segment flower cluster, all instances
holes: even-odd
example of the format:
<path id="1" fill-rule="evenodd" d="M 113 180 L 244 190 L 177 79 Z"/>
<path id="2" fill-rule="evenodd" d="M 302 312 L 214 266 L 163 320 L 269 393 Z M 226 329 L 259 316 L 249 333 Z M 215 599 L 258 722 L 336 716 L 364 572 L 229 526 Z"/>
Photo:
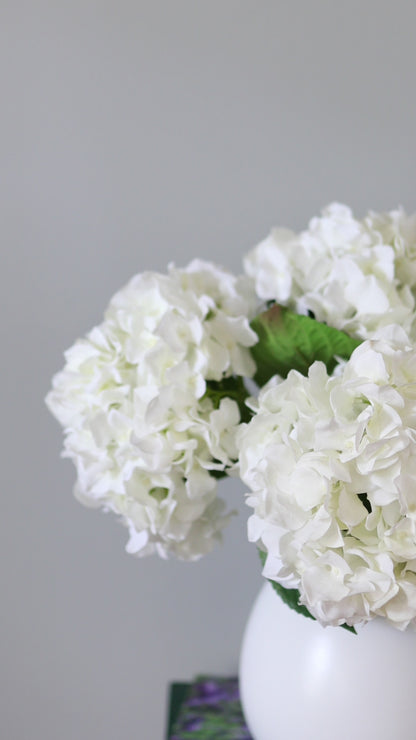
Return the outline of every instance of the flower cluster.
<path id="1" fill-rule="evenodd" d="M 274 229 L 269 236 L 247 255 L 245 262 L 246 272 L 255 280 L 257 293 L 264 300 L 273 300 L 303 314 L 312 313 L 316 318 L 361 339 L 370 338 L 378 328 L 394 323 L 401 324 L 412 337 L 416 339 L 415 308 L 416 284 L 416 216 L 408 217 L 401 209 L 384 214 L 370 213 L 362 220 L 355 219 L 350 209 L 343 205 L 335 203 L 324 209 L 321 217 L 312 219 L 308 229 L 298 234 L 286 229 Z"/>
<path id="2" fill-rule="evenodd" d="M 248 525 L 249 540 L 257 544 L 265 555 L 264 575 L 284 588 L 298 589 L 301 603 L 324 625 L 353 625 L 381 615 L 401 630 L 416 623 L 416 218 L 398 210 L 385 214 L 370 213 L 359 221 L 346 206 L 333 203 L 300 234 L 278 228 L 245 257 L 246 276 L 237 277 L 212 264 L 196 260 L 183 269 L 171 267 L 166 275 L 150 272 L 136 275 L 111 301 L 102 323 L 66 352 L 66 367 L 56 375 L 46 403 L 65 429 L 65 455 L 73 459 L 77 469 L 76 496 L 85 503 L 115 512 L 130 531 L 127 551 L 142 555 L 154 552 L 192 560 L 211 550 L 231 516 L 217 493 L 217 477 L 238 473 L 250 490 L 246 503 L 254 510 Z M 257 399 L 248 401 L 244 378 L 254 378 L 262 387 Z M 259 304 L 269 301 L 278 303 L 257 315 Z"/>
<path id="3" fill-rule="evenodd" d="M 247 502 L 255 511 L 249 521 L 249 538 L 267 552 L 264 575 L 286 587 L 299 589 L 302 602 L 322 624 L 353 624 L 367 621 L 378 614 L 403 630 L 411 622 L 416 625 L 416 350 L 402 331 L 397 327 L 384 333 L 384 338 L 364 341 L 331 378 L 322 363 L 316 362 L 310 367 L 308 378 L 292 370 L 284 382 L 274 377 L 261 392 L 255 406 L 256 414 L 248 425 L 243 425 L 239 434 L 241 478 L 252 489 Z"/>
<path id="4" fill-rule="evenodd" d="M 182 558 L 194 559 L 209 551 L 229 518 L 224 504 L 217 496 L 215 475 L 222 474 L 235 464 L 237 456 L 235 433 L 240 421 L 240 408 L 246 394 L 241 380 L 234 383 L 240 395 L 221 393 L 223 379 L 252 375 L 255 368 L 248 348 L 258 340 L 249 325 L 256 301 L 250 279 L 237 277 L 209 263 L 194 260 L 186 269 L 170 268 L 169 274 L 145 273 L 137 275 L 111 301 L 102 323 L 66 352 L 66 367 L 56 375 L 46 403 L 65 429 L 65 454 L 76 463 L 78 478 L 75 491 L 78 498 L 90 505 L 101 506 L 120 515 L 130 532 L 128 552 L 146 554 L 155 551 L 164 556 L 171 552 Z"/>

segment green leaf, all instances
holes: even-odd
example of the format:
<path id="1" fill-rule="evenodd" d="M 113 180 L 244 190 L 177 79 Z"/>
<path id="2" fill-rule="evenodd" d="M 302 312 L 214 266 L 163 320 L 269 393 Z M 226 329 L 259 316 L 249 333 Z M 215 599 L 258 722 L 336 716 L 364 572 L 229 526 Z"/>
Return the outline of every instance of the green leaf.
<path id="1" fill-rule="evenodd" d="M 267 579 L 273 588 L 287 606 L 302 615 L 316 621 L 316 619 L 309 611 L 306 606 L 300 604 L 300 592 L 296 589 L 286 589 L 278 583 L 270 579 Z M 266 560 L 267 554 L 259 549 L 258 551 L 263 568 Z M 355 627 L 345 624 L 339 625 L 356 635 Z"/>
<path id="2" fill-rule="evenodd" d="M 161 503 L 167 497 L 169 493 L 169 489 L 167 488 L 159 487 L 155 487 L 151 489 L 150 488 L 149 495 L 151 496 L 159 503 Z"/>
<path id="3" fill-rule="evenodd" d="M 361 493 L 357 494 L 359 499 L 365 507 L 367 511 L 371 514 L 372 510 L 371 502 L 370 502 L 368 498 L 367 493 L 363 492 L 365 493 Z"/>
<path id="4" fill-rule="evenodd" d="M 218 480 L 228 477 L 228 473 L 224 470 L 213 470 L 209 469 L 209 474 L 214 478 Z"/>
<path id="5" fill-rule="evenodd" d="M 246 400 L 250 395 L 244 384 L 244 379 L 240 376 L 232 376 L 218 381 L 211 380 L 206 381 L 206 388 L 205 397 L 209 398 L 213 403 L 214 409 L 218 409 L 222 399 L 229 398 L 237 403 L 239 407 L 241 422 L 247 422 L 251 419 L 252 413 L 245 403 Z"/>
<path id="6" fill-rule="evenodd" d="M 277 374 L 285 378 L 292 368 L 307 376 L 310 365 L 317 360 L 324 362 L 329 373 L 333 370 L 337 363 L 337 356 L 347 360 L 362 340 L 355 339 L 349 336 L 344 332 L 329 326 L 310 317 L 297 314 L 275 303 L 271 308 L 260 314 L 251 322 L 251 326 L 259 338 L 259 342 L 250 349 L 257 366 L 257 371 L 254 379 L 258 385 L 263 386 L 272 376 Z"/>

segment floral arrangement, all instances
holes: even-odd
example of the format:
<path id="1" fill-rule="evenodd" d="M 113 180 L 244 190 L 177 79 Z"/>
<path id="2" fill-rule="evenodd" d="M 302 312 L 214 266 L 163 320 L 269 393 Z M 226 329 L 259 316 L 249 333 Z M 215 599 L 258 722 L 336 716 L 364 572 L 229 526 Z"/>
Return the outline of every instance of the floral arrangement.
<path id="1" fill-rule="evenodd" d="M 265 576 L 289 605 L 324 624 L 353 627 L 381 615 L 400 630 L 416 623 L 416 220 L 399 210 L 384 214 L 370 213 L 359 221 L 345 205 L 331 204 L 300 234 L 277 228 L 244 258 L 245 275 L 237 277 L 212 263 L 196 260 L 183 269 L 171 266 L 167 274 L 149 272 L 137 275 L 112 298 L 102 323 L 67 351 L 65 368 L 55 376 L 46 404 L 65 429 L 64 455 L 73 459 L 77 470 L 76 496 L 84 503 L 114 512 L 129 529 L 128 552 L 140 555 L 154 553 L 194 560 L 213 549 L 231 515 L 218 493 L 218 478 L 238 475 L 249 490 L 246 501 L 252 512 L 248 522 L 248 539 L 259 547 Z"/>

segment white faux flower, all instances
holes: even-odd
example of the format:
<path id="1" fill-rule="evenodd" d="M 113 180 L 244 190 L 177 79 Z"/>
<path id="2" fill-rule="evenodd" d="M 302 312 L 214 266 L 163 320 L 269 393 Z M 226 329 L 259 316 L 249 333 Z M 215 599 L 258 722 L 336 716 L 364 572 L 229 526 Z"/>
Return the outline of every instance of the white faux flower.
<path id="1" fill-rule="evenodd" d="M 214 400 L 207 387 L 232 376 L 251 376 L 255 368 L 249 349 L 258 339 L 248 324 L 255 308 L 255 295 L 250 280 L 245 277 L 238 278 L 211 263 L 193 261 L 184 269 L 170 268 L 169 274 L 147 273 L 137 275 L 111 299 L 104 322 L 66 352 L 66 367 L 53 379 L 53 389 L 47 397 L 48 406 L 65 429 L 65 455 L 73 459 L 78 473 L 76 496 L 87 504 L 101 506 L 120 515 L 130 531 L 129 552 L 145 554 L 155 551 L 164 556 L 171 552 L 182 558 L 194 559 L 209 551 L 229 518 L 224 505 L 217 497 L 216 483 L 212 473 L 226 471 L 237 459 L 235 433 L 240 421 L 239 405 L 228 396 Z"/>
<path id="2" fill-rule="evenodd" d="M 255 510 L 249 521 L 249 538 L 268 554 L 263 574 L 286 587 L 299 589 L 302 602 L 322 624 L 355 624 L 381 615 L 401 630 L 416 622 L 416 351 L 401 328 L 394 327 L 381 338 L 365 342 L 356 349 L 349 360 L 330 378 L 323 363 L 317 362 L 310 367 L 308 378 L 292 370 L 285 381 L 273 378 L 253 403 L 256 413 L 250 422 L 239 430 L 240 467 L 241 478 L 252 489 L 247 502 Z"/>
<path id="3" fill-rule="evenodd" d="M 245 258 L 245 271 L 255 280 L 257 293 L 264 300 L 274 300 L 291 308 L 298 313 L 312 312 L 317 319 L 362 339 L 370 338 L 380 327 L 395 323 L 401 324 L 415 340 L 416 334 L 414 313 L 416 290 L 416 216 L 408 217 L 401 209 L 384 214 L 370 213 L 362 220 L 355 219 L 350 208 L 334 202 L 322 211 L 322 217 L 312 219 L 307 230 L 297 234 L 288 230 L 276 229 Z"/>

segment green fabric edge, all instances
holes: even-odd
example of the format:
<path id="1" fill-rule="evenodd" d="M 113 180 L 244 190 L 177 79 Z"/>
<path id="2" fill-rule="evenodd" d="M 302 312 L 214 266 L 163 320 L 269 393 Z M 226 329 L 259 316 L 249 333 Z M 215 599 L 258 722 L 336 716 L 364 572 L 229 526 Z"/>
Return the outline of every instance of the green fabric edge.
<path id="1" fill-rule="evenodd" d="M 183 703 L 186 699 L 190 691 L 192 684 L 190 683 L 175 682 L 175 683 L 170 684 L 169 700 L 168 724 L 167 729 L 166 740 L 170 740 L 174 725 L 178 716 Z"/>

